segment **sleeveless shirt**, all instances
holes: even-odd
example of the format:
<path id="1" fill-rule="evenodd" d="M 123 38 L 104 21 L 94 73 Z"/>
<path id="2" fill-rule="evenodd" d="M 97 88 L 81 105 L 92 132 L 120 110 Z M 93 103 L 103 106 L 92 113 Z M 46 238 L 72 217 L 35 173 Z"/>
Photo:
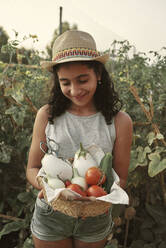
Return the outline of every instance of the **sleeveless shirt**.
<path id="1" fill-rule="evenodd" d="M 72 114 L 66 111 L 65 113 L 60 116 L 55 118 L 53 124 L 48 123 L 45 130 L 46 138 L 48 143 L 48 138 L 53 140 L 58 146 L 58 156 L 65 158 L 69 158 L 74 157 L 75 152 L 79 149 L 81 142 L 84 148 L 85 148 L 95 144 L 101 148 L 105 153 L 110 152 L 111 154 L 116 136 L 115 126 L 114 123 L 114 119 L 112 119 L 112 123 L 108 125 L 107 124 L 103 115 L 99 111 L 95 114 L 88 116 L 80 116 Z"/>

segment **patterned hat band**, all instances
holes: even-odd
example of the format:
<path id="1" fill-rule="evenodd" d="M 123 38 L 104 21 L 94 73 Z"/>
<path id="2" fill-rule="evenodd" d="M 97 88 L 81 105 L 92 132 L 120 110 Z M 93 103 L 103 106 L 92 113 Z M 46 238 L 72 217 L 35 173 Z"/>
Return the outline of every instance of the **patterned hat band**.
<path id="1" fill-rule="evenodd" d="M 58 64 L 75 61 L 97 61 L 103 64 L 105 64 L 109 59 L 109 53 L 101 53 L 97 50 L 95 41 L 91 35 L 86 32 L 81 31 L 77 30 L 68 30 L 57 37 L 54 42 L 52 49 L 52 60 L 46 61 L 48 60 L 42 61 L 41 62 L 41 66 L 51 72 L 53 72 L 53 67 Z"/>
<path id="2" fill-rule="evenodd" d="M 52 61 L 58 62 L 67 58 L 94 58 L 100 56 L 100 53 L 98 51 L 85 48 L 71 48 L 73 49 L 64 50 L 57 53 L 56 52 L 56 56 L 55 56 Z"/>

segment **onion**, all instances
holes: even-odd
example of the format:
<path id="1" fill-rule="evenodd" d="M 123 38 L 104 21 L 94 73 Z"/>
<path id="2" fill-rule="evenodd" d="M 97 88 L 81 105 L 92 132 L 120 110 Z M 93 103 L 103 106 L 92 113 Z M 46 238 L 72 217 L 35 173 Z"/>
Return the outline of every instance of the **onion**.
<path id="1" fill-rule="evenodd" d="M 64 185 L 63 181 L 59 180 L 61 179 L 51 177 L 47 177 L 47 182 L 48 184 L 52 189 L 65 188 L 65 183 Z"/>
<path id="2" fill-rule="evenodd" d="M 71 180 L 72 176 L 72 167 L 66 162 L 61 159 L 56 157 L 55 155 L 49 154 L 45 154 L 45 155 L 42 159 L 42 166 L 44 170 L 48 177 L 59 178 L 63 181 L 67 180 Z"/>

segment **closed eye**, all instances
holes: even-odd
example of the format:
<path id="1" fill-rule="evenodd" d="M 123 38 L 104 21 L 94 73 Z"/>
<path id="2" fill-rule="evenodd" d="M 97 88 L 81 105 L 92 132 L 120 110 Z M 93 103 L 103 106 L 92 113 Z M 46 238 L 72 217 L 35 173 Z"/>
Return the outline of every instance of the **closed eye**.
<path id="1" fill-rule="evenodd" d="M 70 81 L 69 81 L 65 79 L 59 79 L 59 80 L 61 84 L 61 85 L 66 86 L 70 85 Z"/>
<path id="2" fill-rule="evenodd" d="M 64 86 L 69 86 L 70 84 L 70 82 L 65 82 L 61 84 Z"/>
<path id="3" fill-rule="evenodd" d="M 79 83 L 84 84 L 85 83 L 89 81 L 87 80 L 79 80 Z"/>

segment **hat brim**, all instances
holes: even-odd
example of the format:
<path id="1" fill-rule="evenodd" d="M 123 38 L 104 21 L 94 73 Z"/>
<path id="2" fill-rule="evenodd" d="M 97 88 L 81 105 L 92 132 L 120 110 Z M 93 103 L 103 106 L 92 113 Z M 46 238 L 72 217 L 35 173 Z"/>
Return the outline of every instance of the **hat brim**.
<path id="1" fill-rule="evenodd" d="M 53 66 L 57 65 L 58 64 L 69 62 L 76 61 L 98 61 L 102 63 L 103 64 L 104 64 L 109 60 L 110 54 L 108 53 L 106 54 L 104 54 L 100 56 L 92 58 L 84 57 L 76 57 L 68 58 L 57 61 L 41 61 L 41 63 L 40 64 L 43 69 L 46 69 L 51 72 L 53 71 Z"/>

